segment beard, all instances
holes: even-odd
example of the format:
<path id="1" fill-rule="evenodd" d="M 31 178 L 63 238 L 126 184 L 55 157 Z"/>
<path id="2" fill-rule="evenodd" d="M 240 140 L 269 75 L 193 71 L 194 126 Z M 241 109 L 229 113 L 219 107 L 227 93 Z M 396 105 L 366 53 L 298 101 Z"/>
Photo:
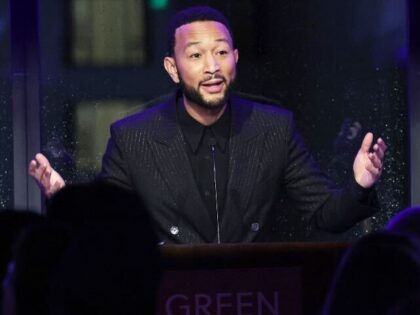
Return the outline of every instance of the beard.
<path id="1" fill-rule="evenodd" d="M 214 100 L 205 100 L 202 94 L 200 93 L 199 88 L 195 88 L 186 84 L 183 80 L 181 76 L 179 78 L 182 91 L 186 99 L 191 102 L 204 109 L 211 110 L 219 110 L 224 107 L 229 96 L 231 89 L 233 81 L 228 84 L 226 80 L 221 74 L 215 74 L 210 76 L 204 80 L 199 83 L 199 86 L 209 80 L 214 79 L 222 79 L 226 87 L 222 97 Z"/>

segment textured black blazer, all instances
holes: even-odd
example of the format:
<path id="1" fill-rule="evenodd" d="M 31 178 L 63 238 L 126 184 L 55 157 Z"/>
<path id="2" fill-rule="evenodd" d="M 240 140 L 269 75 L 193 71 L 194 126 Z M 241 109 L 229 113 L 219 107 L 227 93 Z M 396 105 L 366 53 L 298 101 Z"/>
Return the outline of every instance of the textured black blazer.
<path id="1" fill-rule="evenodd" d="M 230 101 L 232 114 L 229 147 L 229 162 L 227 190 L 223 214 L 220 220 L 221 242 L 242 242 L 267 241 L 272 222 L 274 206 L 284 196 L 293 200 L 295 207 L 311 225 L 329 231 L 343 231 L 359 221 L 373 214 L 377 209 L 376 194 L 367 193 L 352 180 L 343 190 L 332 189 L 329 182 L 316 166 L 295 129 L 292 114 L 285 110 L 232 96 Z M 111 127 L 111 135 L 103 160 L 101 177 L 136 192 L 143 200 L 154 221 L 156 231 L 162 242 L 177 243 L 203 243 L 216 241 L 216 228 L 207 211 L 198 189 L 186 151 L 186 144 L 176 118 L 175 97 L 170 100 L 116 122 Z"/>

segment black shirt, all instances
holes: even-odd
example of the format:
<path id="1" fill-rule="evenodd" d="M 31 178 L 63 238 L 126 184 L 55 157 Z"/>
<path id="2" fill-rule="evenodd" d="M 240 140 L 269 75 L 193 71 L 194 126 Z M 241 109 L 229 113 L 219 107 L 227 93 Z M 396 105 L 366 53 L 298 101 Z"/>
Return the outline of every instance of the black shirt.
<path id="1" fill-rule="evenodd" d="M 217 217 L 221 218 L 225 201 L 228 172 L 228 146 L 230 134 L 230 106 L 228 105 L 225 111 L 219 119 L 212 126 L 204 126 L 192 118 L 185 109 L 182 99 L 178 99 L 177 106 L 178 121 L 180 125 L 184 138 L 186 142 L 187 150 L 194 176 L 203 200 L 209 213 L 215 224 L 217 224 Z"/>

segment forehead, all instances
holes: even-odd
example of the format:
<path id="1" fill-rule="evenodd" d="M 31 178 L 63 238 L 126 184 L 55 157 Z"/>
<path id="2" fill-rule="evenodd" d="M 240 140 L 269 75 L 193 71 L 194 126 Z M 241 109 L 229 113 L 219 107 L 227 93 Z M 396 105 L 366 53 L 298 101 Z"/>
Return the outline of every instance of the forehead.
<path id="1" fill-rule="evenodd" d="M 232 45 L 232 39 L 228 30 L 224 24 L 218 22 L 212 21 L 199 21 L 183 25 L 177 28 L 175 34 L 175 46 L 183 45 L 181 46 L 187 45 L 191 43 L 200 43 L 206 41 L 218 41 L 222 40 L 227 42 Z"/>

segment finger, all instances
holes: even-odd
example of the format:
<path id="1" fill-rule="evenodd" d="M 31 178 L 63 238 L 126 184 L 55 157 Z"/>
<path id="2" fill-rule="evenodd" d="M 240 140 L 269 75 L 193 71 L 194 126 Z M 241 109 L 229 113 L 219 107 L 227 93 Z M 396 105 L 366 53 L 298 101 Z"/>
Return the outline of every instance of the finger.
<path id="1" fill-rule="evenodd" d="M 51 172 L 51 168 L 46 168 L 41 179 L 42 185 L 46 188 L 44 189 L 49 189 L 51 185 L 50 186 Z"/>
<path id="2" fill-rule="evenodd" d="M 360 150 L 363 152 L 369 152 L 371 146 L 373 141 L 373 134 L 370 132 L 368 132 L 365 136 L 362 142 Z"/>
<path id="3" fill-rule="evenodd" d="M 45 165 L 47 168 L 51 166 L 48 159 L 41 153 L 37 153 L 35 156 L 35 160 L 41 165 Z"/>
<path id="4" fill-rule="evenodd" d="M 368 164 L 366 167 L 367 171 L 369 171 L 373 176 L 378 178 L 381 174 L 382 170 L 381 169 L 376 167 L 372 164 Z"/>
<path id="5" fill-rule="evenodd" d="M 382 160 L 374 153 L 369 153 L 369 155 L 368 156 L 371 162 L 375 168 L 382 168 Z"/>
<path id="6" fill-rule="evenodd" d="M 30 168 L 30 174 L 35 180 L 37 184 L 44 193 L 48 188 L 45 183 L 46 182 L 44 178 L 47 170 L 45 165 L 39 165 L 35 160 L 31 160 L 29 168 Z"/>
<path id="7" fill-rule="evenodd" d="M 374 152 L 378 157 L 379 159 L 383 160 L 385 154 L 384 153 L 383 149 L 377 144 L 376 143 L 373 147 Z"/>
<path id="8" fill-rule="evenodd" d="M 31 160 L 29 163 L 28 168 L 28 172 L 31 176 L 35 176 L 37 166 L 37 162 L 35 160 Z"/>
<path id="9" fill-rule="evenodd" d="M 46 165 L 38 165 L 35 170 L 35 174 L 34 177 L 37 181 L 39 184 L 43 185 L 43 184 L 45 173 L 47 169 Z"/>
<path id="10" fill-rule="evenodd" d="M 377 143 L 379 146 L 383 151 L 384 153 L 387 149 L 387 146 L 383 139 L 382 138 L 378 138 Z"/>

